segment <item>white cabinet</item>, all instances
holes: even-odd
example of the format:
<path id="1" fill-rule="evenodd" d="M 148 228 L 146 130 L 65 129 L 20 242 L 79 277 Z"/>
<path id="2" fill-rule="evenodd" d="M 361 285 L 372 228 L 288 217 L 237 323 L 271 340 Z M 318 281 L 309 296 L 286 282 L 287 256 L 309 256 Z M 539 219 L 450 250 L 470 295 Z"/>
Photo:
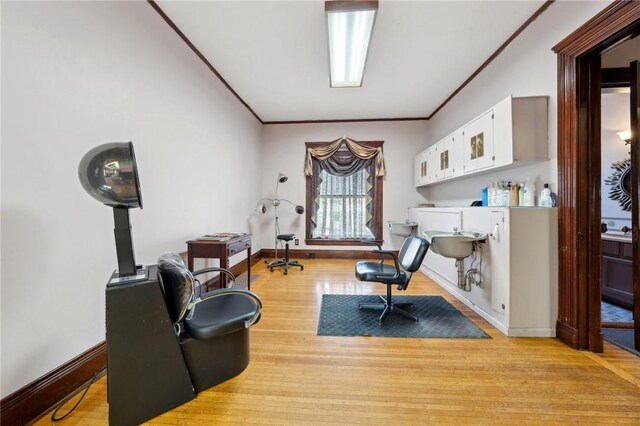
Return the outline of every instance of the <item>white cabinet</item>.
<path id="1" fill-rule="evenodd" d="M 414 160 L 414 183 L 416 187 L 421 186 L 424 184 L 423 179 L 424 173 L 422 157 L 421 153 L 417 155 L 416 156 Z"/>
<path id="2" fill-rule="evenodd" d="M 461 152 L 462 142 L 462 131 L 458 130 L 444 138 L 443 140 L 439 142 L 441 144 L 440 163 L 440 167 L 443 172 L 443 178 L 450 178 L 462 175 L 463 171 L 462 166 L 462 157 Z"/>
<path id="3" fill-rule="evenodd" d="M 463 207 L 458 208 L 409 208 L 409 219 L 418 222 L 418 235 L 427 230 L 451 230 L 455 227 L 463 230 L 488 233 L 487 242 L 481 245 L 482 265 L 477 258 L 472 266 L 481 269 L 482 286 L 473 286 L 469 292 L 458 287 L 455 260 L 428 251 L 421 269 L 429 277 L 505 334 L 509 336 L 554 337 L 557 314 L 558 286 L 558 255 L 557 208 L 515 208 Z M 465 271 L 471 267 L 472 256 L 465 260 Z"/>
<path id="4" fill-rule="evenodd" d="M 536 161 L 548 160 L 548 96 L 516 97 L 509 96 L 455 131 L 448 136 L 434 144 L 426 151 L 432 154 L 427 160 L 427 175 L 431 173 L 432 178 L 414 182 L 419 186 L 437 183 L 478 173 L 494 171 L 498 169 L 523 165 Z"/>
<path id="5" fill-rule="evenodd" d="M 444 140 L 436 143 L 429 149 L 431 157 L 431 161 L 434 172 L 433 176 L 435 181 L 439 180 L 444 179 L 445 175 L 444 163 L 443 162 Z"/>
<path id="6" fill-rule="evenodd" d="M 463 173 L 469 173 L 478 170 L 490 167 L 494 165 L 494 115 L 493 110 L 489 110 L 479 117 L 462 127 L 463 165 Z"/>
<path id="7" fill-rule="evenodd" d="M 416 155 L 414 162 L 414 182 L 416 187 L 422 186 L 430 182 L 429 175 L 430 170 L 428 162 L 428 149 Z"/>

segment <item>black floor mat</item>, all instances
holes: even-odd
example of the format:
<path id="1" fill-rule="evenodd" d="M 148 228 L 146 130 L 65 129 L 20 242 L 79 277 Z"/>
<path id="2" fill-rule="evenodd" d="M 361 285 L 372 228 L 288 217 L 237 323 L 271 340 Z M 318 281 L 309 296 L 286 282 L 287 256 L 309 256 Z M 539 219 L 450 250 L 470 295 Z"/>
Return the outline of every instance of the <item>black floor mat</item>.
<path id="1" fill-rule="evenodd" d="M 605 340 L 613 344 L 638 356 L 640 356 L 640 352 L 634 349 L 634 329 L 622 329 L 602 328 L 603 335 Z"/>
<path id="2" fill-rule="evenodd" d="M 408 312 L 419 318 L 419 323 L 391 312 L 381 326 L 378 322 L 381 311 L 366 309 L 359 309 L 358 303 L 374 303 L 380 301 L 379 296 L 365 295 L 345 295 L 325 294 L 323 296 L 317 335 L 323 336 L 354 336 L 448 338 L 491 338 L 488 335 L 449 303 L 442 296 L 397 296 L 392 300 L 397 303 L 406 302 L 413 302 L 413 306 L 406 308 Z"/>

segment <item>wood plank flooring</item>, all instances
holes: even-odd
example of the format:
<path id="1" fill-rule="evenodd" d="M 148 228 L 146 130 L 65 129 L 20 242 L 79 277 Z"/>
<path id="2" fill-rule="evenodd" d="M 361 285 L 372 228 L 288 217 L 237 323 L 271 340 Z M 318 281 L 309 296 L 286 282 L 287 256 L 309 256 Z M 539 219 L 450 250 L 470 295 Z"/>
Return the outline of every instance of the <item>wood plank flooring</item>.
<path id="1" fill-rule="evenodd" d="M 166 425 L 258 424 L 524 424 L 640 424 L 640 359 L 606 342 L 604 355 L 575 351 L 552 338 L 508 338 L 451 296 L 421 273 L 417 273 L 405 294 L 435 294 L 443 296 L 490 335 L 493 339 L 431 339 L 356 337 L 327 337 L 315 335 L 322 294 L 383 294 L 385 286 L 358 282 L 353 273 L 355 260 L 303 259 L 304 271 L 296 269 L 284 277 L 279 269 L 270 274 L 261 261 L 252 272 L 260 277 L 251 286 L 264 303 L 262 320 L 251 331 L 252 358 L 249 366 L 242 374 L 199 395 L 196 399 L 152 420 L 149 424 Z M 79 408 L 63 423 L 83 425 L 107 425 L 106 377 L 94 384 Z M 51 423 L 48 415 L 37 424 Z"/>

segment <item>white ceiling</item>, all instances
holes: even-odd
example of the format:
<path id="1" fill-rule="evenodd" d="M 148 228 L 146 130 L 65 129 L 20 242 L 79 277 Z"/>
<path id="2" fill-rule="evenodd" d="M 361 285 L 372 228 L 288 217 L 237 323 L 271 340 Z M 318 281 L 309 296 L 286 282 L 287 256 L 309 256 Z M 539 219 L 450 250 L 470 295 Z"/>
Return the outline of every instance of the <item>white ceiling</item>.
<path id="1" fill-rule="evenodd" d="M 219 1 L 189 2 L 157 0 L 158 5 L 202 53 L 230 85 L 264 122 L 285 121 L 425 117 L 429 115 L 485 61 L 542 5 L 545 1 L 381 1 L 373 35 L 362 88 L 330 88 L 327 39 L 325 27 L 324 1 Z"/>

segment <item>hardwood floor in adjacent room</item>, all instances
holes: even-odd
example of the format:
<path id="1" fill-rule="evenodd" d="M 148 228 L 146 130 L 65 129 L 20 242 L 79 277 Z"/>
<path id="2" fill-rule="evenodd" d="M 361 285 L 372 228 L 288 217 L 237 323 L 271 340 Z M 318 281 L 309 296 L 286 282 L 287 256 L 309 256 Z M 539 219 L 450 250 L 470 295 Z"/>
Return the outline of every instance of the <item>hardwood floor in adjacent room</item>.
<path id="1" fill-rule="evenodd" d="M 354 260 L 303 259 L 305 271 L 293 270 L 285 277 L 279 269 L 270 274 L 261 261 L 252 272 L 260 276 L 251 286 L 264 303 L 262 320 L 251 331 L 251 363 L 242 374 L 198 395 L 196 399 L 154 419 L 149 423 L 166 425 L 255 424 L 456 424 L 589 423 L 611 424 L 616 423 L 640 424 L 640 359 L 606 342 L 604 355 L 575 351 L 552 338 L 508 338 L 421 273 L 415 274 L 406 294 L 418 295 L 435 294 L 443 296 L 490 335 L 493 339 L 443 339 L 356 337 L 323 337 L 315 335 L 322 294 L 384 294 L 385 286 L 358 282 L 354 276 Z M 91 389 L 76 411 L 65 420 L 64 424 L 107 425 L 106 378 L 101 378 Z M 37 424 L 50 424 L 49 414 Z"/>

